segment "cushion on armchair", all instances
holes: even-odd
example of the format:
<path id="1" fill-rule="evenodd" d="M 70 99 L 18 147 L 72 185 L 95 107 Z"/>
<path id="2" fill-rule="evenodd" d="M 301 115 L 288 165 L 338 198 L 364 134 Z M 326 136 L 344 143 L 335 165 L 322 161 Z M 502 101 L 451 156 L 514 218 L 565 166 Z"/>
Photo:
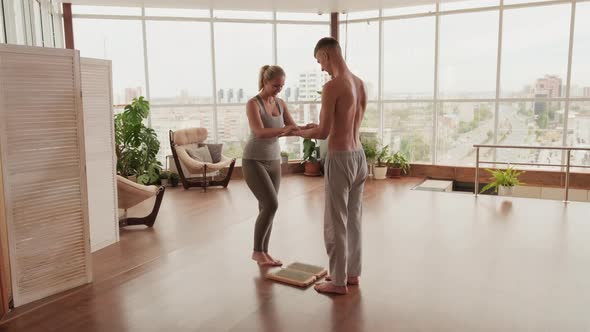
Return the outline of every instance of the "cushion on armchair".
<path id="1" fill-rule="evenodd" d="M 188 155 L 192 158 L 201 162 L 212 163 L 213 161 L 210 153 L 208 147 L 188 146 L 185 149 Z"/>
<path id="2" fill-rule="evenodd" d="M 222 152 L 223 144 L 221 143 L 217 144 L 209 143 L 199 143 L 198 146 L 201 147 L 207 147 L 211 156 L 212 161 L 213 163 L 217 163 L 221 161 L 222 157 Z"/>

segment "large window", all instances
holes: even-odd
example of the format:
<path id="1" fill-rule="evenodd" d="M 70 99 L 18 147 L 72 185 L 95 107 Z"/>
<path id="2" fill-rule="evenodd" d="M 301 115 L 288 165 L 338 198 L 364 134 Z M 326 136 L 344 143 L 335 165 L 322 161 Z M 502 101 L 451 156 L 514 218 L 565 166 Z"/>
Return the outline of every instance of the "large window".
<path id="1" fill-rule="evenodd" d="M 148 67 L 149 71 L 150 98 L 152 104 L 213 104 L 211 50 L 210 23 L 204 22 L 146 21 L 146 25 Z"/>
<path id="2" fill-rule="evenodd" d="M 393 20 L 383 22 L 384 46 L 383 68 L 384 72 L 384 88 L 383 99 L 400 99 L 433 98 L 434 84 L 435 42 L 435 17 L 422 18 Z"/>
<path id="3" fill-rule="evenodd" d="M 379 78 L 379 23 L 375 22 L 347 23 L 341 21 L 340 30 L 340 40 L 347 63 L 352 72 L 363 79 L 370 100 L 378 100 Z"/>
<path id="4" fill-rule="evenodd" d="M 562 146 L 564 117 L 562 108 L 563 104 L 559 102 L 549 102 L 541 100 L 531 102 L 525 101 L 510 103 L 500 103 L 498 139 L 499 144 L 516 145 Z M 527 162 L 551 164 L 557 164 L 561 162 L 561 152 L 550 150 L 528 150 L 502 149 L 497 151 L 497 160 L 505 162 Z"/>
<path id="5" fill-rule="evenodd" d="M 567 145 L 574 146 L 579 146 L 586 147 L 590 146 L 590 101 L 584 102 L 577 102 L 570 104 L 570 109 L 568 121 L 568 126 Z M 571 164 L 575 165 L 581 165 L 590 166 L 590 151 L 574 151 L 572 154 Z M 577 171 L 580 169 L 573 169 Z"/>
<path id="6" fill-rule="evenodd" d="M 495 98 L 496 80 L 498 32 L 498 11 L 487 11 L 476 13 L 445 15 L 440 18 L 439 63 L 439 97 L 444 98 L 459 98 L 463 99 L 474 98 Z"/>
<path id="7" fill-rule="evenodd" d="M 0 43 L 5 43 L 6 41 L 6 37 L 4 23 L 4 8 L 3 1 L 0 1 Z"/>
<path id="8" fill-rule="evenodd" d="M 27 41 L 25 25 L 25 19 L 24 15 L 25 11 L 25 5 L 24 0 L 12 0 L 11 6 L 6 5 L 6 9 L 12 8 L 14 20 L 14 38 L 12 42 L 16 44 L 22 45 L 26 45 Z M 10 38 L 6 39 L 10 42 Z M 9 3 L 5 1 L 5 4 Z"/>
<path id="9" fill-rule="evenodd" d="M 438 125 L 437 142 L 437 163 L 444 165 L 472 165 L 475 161 L 474 149 L 472 147 L 473 144 L 492 144 L 494 135 L 494 103 L 488 102 L 445 102 L 439 104 L 439 110 L 437 120 Z"/>
<path id="10" fill-rule="evenodd" d="M 218 103 L 244 103 L 258 93 L 258 82 L 259 70 L 263 65 L 272 64 L 272 24 L 247 23 L 214 23 L 217 85 L 218 94 L 217 99 Z"/>
<path id="11" fill-rule="evenodd" d="M 76 18 L 74 22 L 76 48 L 80 50 L 81 56 L 112 60 L 113 100 L 114 104 L 123 104 L 130 103 L 132 99 L 141 95 L 146 96 L 145 83 L 143 42 L 141 22 L 137 20 L 82 19 Z"/>
<path id="12" fill-rule="evenodd" d="M 385 8 L 379 11 L 355 12 L 340 15 L 339 37 L 348 66 L 366 83 L 369 99 L 361 134 L 378 138 L 394 152 L 401 151 L 413 162 L 452 165 L 472 165 L 475 160 L 473 143 L 555 146 L 564 144 L 580 146 L 590 144 L 590 26 L 586 17 L 590 16 L 590 1 L 503 0 L 476 0 L 440 1 L 438 6 L 431 0 L 416 5 Z M 319 121 L 321 96 L 318 92 L 329 78 L 320 68 L 313 57 L 313 48 L 319 38 L 329 35 L 329 15 L 276 12 L 211 11 L 207 9 L 179 9 L 145 8 L 143 17 L 141 7 L 87 7 L 74 5 L 76 44 L 83 56 L 112 59 L 115 104 L 124 104 L 137 95 L 146 95 L 152 103 L 151 123 L 163 140 L 161 158 L 168 153 L 167 130 L 201 125 L 209 130 L 209 140 L 224 143 L 225 154 L 239 158 L 249 134 L 245 103 L 258 92 L 258 74 L 261 66 L 276 63 L 286 69 L 286 84 L 281 94 L 296 122 L 302 124 Z M 485 161 L 561 163 L 563 154 L 549 151 L 503 150 L 485 151 L 480 154 Z M 294 137 L 280 138 L 281 149 L 295 159 L 301 156 L 302 140 Z M 590 155 L 575 152 L 572 162 L 590 164 Z M 575 4 L 574 38 L 570 46 L 571 15 Z M 22 4 L 22 0 L 9 0 L 15 4 Z M 149 78 L 148 91 L 143 80 Z M 571 45 L 572 61 L 568 63 Z"/>
<path id="13" fill-rule="evenodd" d="M 588 19 L 590 16 L 590 2 L 585 2 L 576 4 L 576 12 L 574 38 L 574 44 L 572 64 L 572 75 L 570 93 L 570 97 L 581 97 L 590 98 L 590 20 Z"/>
<path id="14" fill-rule="evenodd" d="M 567 73 L 570 12 L 571 4 L 560 5 L 513 9 L 508 9 L 504 11 L 501 81 L 501 97 L 530 97 L 541 96 L 550 97 L 563 97 L 563 89 Z"/>
<path id="15" fill-rule="evenodd" d="M 329 79 L 327 74 L 322 72 L 313 55 L 315 45 L 319 39 L 329 35 L 328 25 L 282 24 L 277 24 L 277 64 L 283 67 L 287 76 L 285 86 L 280 95 L 288 104 L 289 111 L 296 122 L 301 125 L 311 122 L 318 122 L 321 98 L 318 92 L 322 90 L 323 84 Z M 289 154 L 292 159 L 302 158 L 302 139 L 295 137 L 280 138 L 281 149 Z M 301 104 L 312 102 L 312 104 Z M 307 14 L 312 17 L 316 16 Z"/>
<path id="16" fill-rule="evenodd" d="M 387 103 L 383 105 L 384 111 L 384 145 L 389 145 L 391 151 L 399 151 L 405 155 L 410 161 L 421 163 L 430 163 L 432 159 L 433 119 L 433 103 Z"/>
<path id="17" fill-rule="evenodd" d="M 34 46 L 38 46 L 42 47 L 44 45 L 43 38 L 43 24 L 42 19 L 41 6 L 38 0 L 33 0 L 33 17 L 34 39 Z"/>

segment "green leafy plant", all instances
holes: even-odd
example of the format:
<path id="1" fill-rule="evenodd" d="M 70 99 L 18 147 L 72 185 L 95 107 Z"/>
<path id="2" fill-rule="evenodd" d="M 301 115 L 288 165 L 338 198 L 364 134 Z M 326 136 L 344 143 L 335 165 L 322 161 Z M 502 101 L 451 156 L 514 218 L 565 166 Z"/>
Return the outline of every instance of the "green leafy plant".
<path id="1" fill-rule="evenodd" d="M 115 116 L 115 138 L 116 144 L 115 148 L 117 159 L 117 173 L 123 176 L 137 176 L 137 183 L 146 184 L 153 184 L 159 182 L 162 165 L 156 158 L 160 145 L 160 143 L 154 130 L 145 126 L 143 122 L 149 116 L 149 102 L 142 96 L 138 98 L 134 98 L 131 104 L 126 105 L 123 112 Z"/>
<path id="2" fill-rule="evenodd" d="M 376 152 L 377 167 L 383 167 L 387 166 L 387 162 L 389 151 L 389 146 L 387 145 L 381 149 L 378 149 Z"/>
<path id="3" fill-rule="evenodd" d="M 362 147 L 363 149 L 368 163 L 373 163 L 375 160 L 378 154 L 378 142 L 375 138 L 370 138 L 362 137 L 361 140 Z"/>
<path id="4" fill-rule="evenodd" d="M 481 189 L 480 194 L 488 190 L 493 188 L 496 193 L 500 186 L 513 187 L 517 185 L 522 184 L 518 179 L 519 176 L 525 172 L 523 171 L 516 171 L 513 167 L 509 167 L 505 170 L 499 170 L 485 169 L 493 176 L 489 179 L 494 180 L 488 184 Z"/>
<path id="5" fill-rule="evenodd" d="M 281 157 L 288 157 L 289 155 L 289 153 L 285 151 L 281 151 L 280 154 Z"/>
<path id="6" fill-rule="evenodd" d="M 169 179 L 170 175 L 170 172 L 168 171 L 163 171 L 161 172 L 160 173 L 160 179 Z"/>
<path id="7" fill-rule="evenodd" d="M 386 160 L 388 167 L 395 168 L 400 168 L 403 173 L 406 174 L 410 168 L 410 166 L 409 162 L 405 156 L 401 153 L 400 152 L 396 152 L 388 157 Z"/>
<path id="8" fill-rule="evenodd" d="M 312 163 L 317 163 L 319 158 L 319 149 L 317 146 L 317 140 L 313 139 L 304 139 L 303 144 L 303 154 L 302 163 L 308 161 Z"/>
<path id="9" fill-rule="evenodd" d="M 178 185 L 179 181 L 179 175 L 177 173 L 171 172 L 169 177 L 170 183 L 173 186 L 171 187 L 176 187 Z"/>

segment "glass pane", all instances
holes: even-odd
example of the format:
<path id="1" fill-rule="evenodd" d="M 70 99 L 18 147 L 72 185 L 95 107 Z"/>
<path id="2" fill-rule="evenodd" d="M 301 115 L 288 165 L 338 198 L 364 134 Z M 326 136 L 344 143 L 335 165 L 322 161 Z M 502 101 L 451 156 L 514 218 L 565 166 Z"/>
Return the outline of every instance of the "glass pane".
<path id="1" fill-rule="evenodd" d="M 303 125 L 309 123 L 319 123 L 319 116 L 321 105 L 319 104 L 288 104 L 288 109 L 295 122 L 299 125 Z M 299 137 L 287 137 L 279 140 L 281 146 L 281 150 L 289 153 L 289 159 L 301 160 L 303 153 L 303 139 Z"/>
<path id="2" fill-rule="evenodd" d="M 570 106 L 568 121 L 568 136 L 566 145 L 571 146 L 590 148 L 590 102 L 586 101 L 587 102 L 579 102 L 571 103 Z M 581 165 L 590 166 L 590 151 L 577 151 L 572 152 L 571 163 L 573 165 Z M 573 171 L 578 172 L 590 172 L 590 168 L 574 168 Z"/>
<path id="3" fill-rule="evenodd" d="M 23 0 L 14 0 L 13 2 L 14 14 L 15 22 L 16 44 L 21 45 L 27 45 L 25 30 L 24 7 Z"/>
<path id="4" fill-rule="evenodd" d="M 411 3 L 413 2 L 409 1 L 409 3 L 404 5 L 401 3 L 399 7 L 389 8 L 383 9 L 383 17 L 391 16 L 406 15 L 414 14 L 427 13 L 431 12 L 434 13 L 436 9 L 435 0 L 431 0 L 429 1 L 420 1 L 425 4 L 417 5 Z"/>
<path id="5" fill-rule="evenodd" d="M 33 2 L 33 17 L 34 21 L 33 23 L 35 39 L 35 43 L 34 46 L 38 46 L 42 47 L 43 45 L 43 27 L 41 15 L 41 7 L 38 1 L 36 0 L 34 1 Z"/>
<path id="6" fill-rule="evenodd" d="M 361 125 L 360 131 L 362 135 L 366 136 L 370 136 L 380 138 L 380 115 L 377 103 L 368 103 Z"/>
<path id="7" fill-rule="evenodd" d="M 258 93 L 258 82 L 259 70 L 263 65 L 272 64 L 272 24 L 235 23 L 215 23 L 215 47 L 218 103 L 237 102 L 244 103 Z"/>
<path id="8" fill-rule="evenodd" d="M 384 139 L 383 145 L 389 145 L 390 151 L 395 152 L 399 151 L 412 162 L 425 163 L 431 163 L 432 159 L 433 116 L 433 103 L 387 103 L 383 105 L 384 109 L 384 131 L 383 135 Z"/>
<path id="9" fill-rule="evenodd" d="M 74 27 L 75 44 L 82 57 L 88 57 L 112 60 L 113 103 L 116 105 L 130 103 L 133 98 L 145 94 L 144 54 L 143 49 L 141 21 L 92 19 L 73 19 Z"/>
<path id="10" fill-rule="evenodd" d="M 531 97 L 535 95 L 551 93 L 550 97 L 562 97 L 561 87 L 557 90 L 550 92 L 539 83 L 539 79 L 548 79 L 565 82 L 568 57 L 570 10 L 572 5 L 560 5 L 529 8 L 512 9 L 504 11 L 501 81 L 501 97 Z"/>
<path id="11" fill-rule="evenodd" d="M 74 4 L 72 7 L 72 14 L 84 14 L 103 15 L 140 16 L 141 14 L 141 7 L 126 7 L 104 6 L 94 6 L 78 5 Z"/>
<path id="12" fill-rule="evenodd" d="M 577 3 L 576 8 L 576 13 L 574 39 L 572 59 L 572 74 L 570 96 L 575 97 L 583 97 L 590 98 L 590 20 L 587 19 L 590 17 L 590 2 L 586 2 L 584 3 Z"/>
<path id="13" fill-rule="evenodd" d="M 3 4 L 1 0 L 0 3 L 0 43 L 5 43 L 6 41 L 5 37 L 4 20 L 4 15 Z"/>
<path id="14" fill-rule="evenodd" d="M 504 5 L 520 4 L 527 3 L 535 3 L 551 1 L 553 0 L 504 0 Z"/>
<path id="15" fill-rule="evenodd" d="M 244 148 L 250 132 L 245 107 L 245 105 L 234 106 L 228 105 L 220 105 L 217 107 L 218 121 L 218 141 L 223 143 L 223 152 L 227 157 L 236 158 L 241 158 Z"/>
<path id="16" fill-rule="evenodd" d="M 364 11 L 356 12 L 356 11 L 344 13 L 339 15 L 339 19 L 342 25 L 346 20 L 349 20 L 361 19 L 378 18 L 379 16 L 379 10 L 372 10 L 368 11 Z"/>
<path id="17" fill-rule="evenodd" d="M 529 145 L 552 146 L 561 146 L 563 137 L 563 103 L 552 101 L 540 101 L 526 102 L 501 103 L 499 113 L 499 122 L 498 143 L 505 145 Z M 504 162 L 523 162 L 561 164 L 561 151 L 542 150 L 501 149 L 497 151 L 496 160 Z"/>
<path id="18" fill-rule="evenodd" d="M 384 99 L 433 98 L 434 82 L 434 57 L 435 35 L 435 17 L 430 17 L 385 21 L 383 25 L 384 31 L 384 56 L 383 60 L 384 66 Z"/>
<path id="19" fill-rule="evenodd" d="M 448 102 L 441 103 L 437 119 L 438 123 L 437 164 L 450 165 L 475 165 L 475 151 L 473 147 L 474 144 L 493 144 L 494 130 L 494 103 L 490 102 L 464 103 L 453 103 Z M 491 158 L 483 158 L 486 154 L 487 150 L 482 153 L 482 159 L 491 160 Z"/>
<path id="20" fill-rule="evenodd" d="M 302 21 L 315 21 L 330 22 L 330 14 L 307 13 L 303 13 L 281 12 L 277 12 L 276 15 L 277 20 L 281 20 Z"/>
<path id="21" fill-rule="evenodd" d="M 495 98 L 498 33 L 498 11 L 487 11 L 477 13 L 446 15 L 440 17 L 439 60 L 439 90 L 441 98 Z"/>
<path id="22" fill-rule="evenodd" d="M 225 10 L 214 10 L 213 17 L 217 18 L 238 19 L 258 19 L 273 20 L 273 13 L 264 11 L 247 11 Z"/>
<path id="23" fill-rule="evenodd" d="M 206 9 L 201 9 L 167 8 L 145 8 L 145 15 L 148 16 L 173 17 L 182 17 L 205 18 L 210 18 L 210 10 Z"/>
<path id="24" fill-rule="evenodd" d="M 356 75 L 363 80 L 370 100 L 375 100 L 378 98 L 379 78 L 379 27 L 378 22 L 367 22 L 344 24 L 340 24 L 340 38 L 341 46 L 349 68 Z"/>
<path id="25" fill-rule="evenodd" d="M 210 44 L 210 24 L 206 22 L 182 22 L 160 21 L 146 21 L 146 28 L 151 104 L 166 104 L 213 103 L 212 88 L 212 70 Z"/>
<path id="26" fill-rule="evenodd" d="M 499 0 L 470 0 L 456 1 L 450 0 L 452 1 L 441 1 L 440 8 L 441 11 L 457 10 L 466 9 L 486 7 L 495 6 L 499 6 L 500 2 Z"/>
<path id="27" fill-rule="evenodd" d="M 317 25 L 291 25 L 277 24 L 278 59 L 277 63 L 285 70 L 287 76 L 285 86 L 280 95 L 286 102 L 309 101 L 319 101 L 321 96 L 318 92 L 322 90 L 323 84 L 330 78 L 327 74 L 322 72 L 321 68 L 314 58 L 313 53 L 316 42 L 323 37 L 329 35 L 329 27 Z"/>
<path id="28" fill-rule="evenodd" d="M 214 137 L 213 118 L 213 107 L 198 106 L 173 107 L 151 106 L 151 123 L 152 127 L 155 131 L 160 142 L 160 149 L 158 155 L 158 160 L 166 167 L 166 161 L 165 156 L 171 155 L 169 136 L 169 130 L 174 130 L 196 127 L 206 128 L 209 133 L 207 141 L 212 142 Z"/>

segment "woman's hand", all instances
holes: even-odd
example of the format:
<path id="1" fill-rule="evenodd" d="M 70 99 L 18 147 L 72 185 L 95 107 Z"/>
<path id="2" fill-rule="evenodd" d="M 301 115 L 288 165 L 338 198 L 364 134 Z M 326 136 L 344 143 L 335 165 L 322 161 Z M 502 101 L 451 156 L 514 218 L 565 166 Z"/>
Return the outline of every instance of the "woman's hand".
<path id="1" fill-rule="evenodd" d="M 306 125 L 301 129 L 310 129 L 318 127 L 318 125 L 314 123 L 310 123 Z"/>
<path id="2" fill-rule="evenodd" d="M 291 125 L 283 127 L 283 131 L 281 135 L 282 136 L 293 136 L 294 132 L 298 131 L 299 129 L 298 127 L 293 125 Z"/>

